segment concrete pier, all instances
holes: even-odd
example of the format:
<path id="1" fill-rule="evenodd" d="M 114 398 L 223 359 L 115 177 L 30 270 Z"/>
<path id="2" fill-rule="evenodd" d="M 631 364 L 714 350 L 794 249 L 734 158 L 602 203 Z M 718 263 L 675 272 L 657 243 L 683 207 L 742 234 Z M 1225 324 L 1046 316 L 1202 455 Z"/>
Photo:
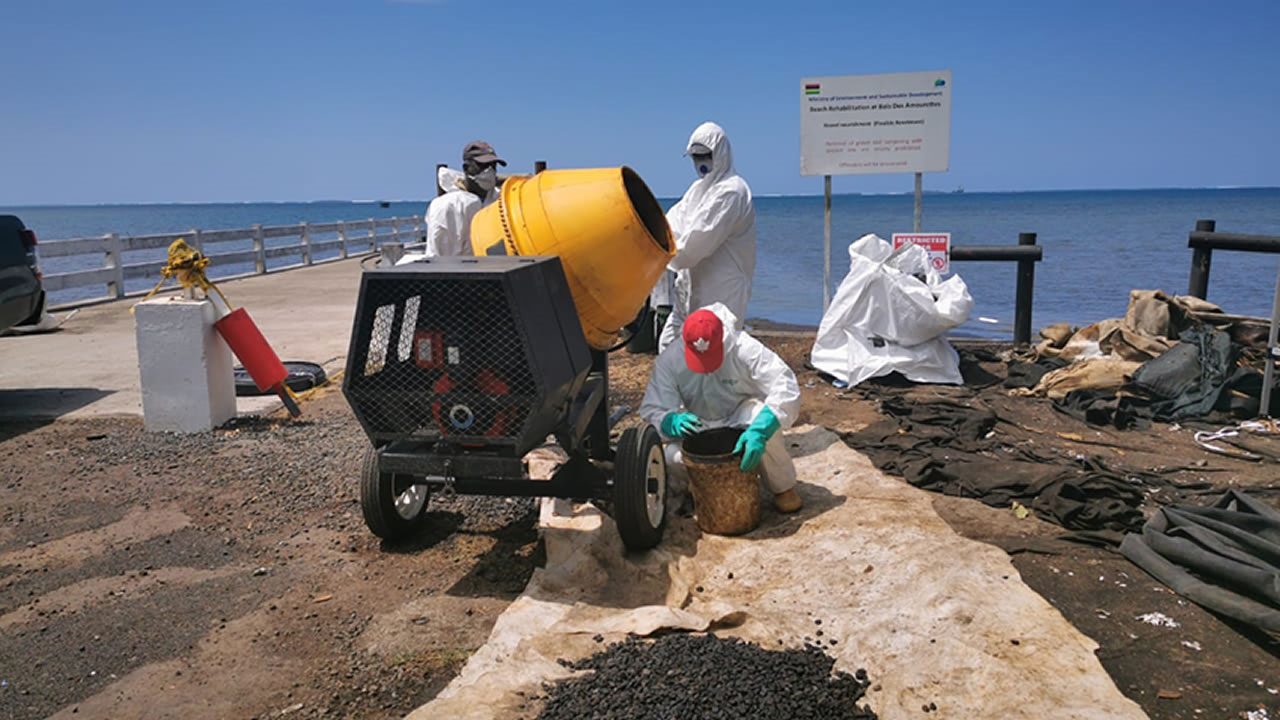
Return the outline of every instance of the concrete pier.
<path id="1" fill-rule="evenodd" d="M 142 415 L 134 316 L 129 311 L 138 300 L 126 299 L 83 308 L 69 321 L 53 333 L 0 337 L 0 419 L 12 420 Z M 361 268 L 356 258 L 279 273 L 250 277 L 218 283 L 234 306 L 247 308 L 282 360 L 303 360 L 321 364 L 329 376 L 343 367 L 358 291 Z M 278 406 L 280 400 L 270 397 L 238 398 L 237 408 L 240 413 L 253 413 Z"/>

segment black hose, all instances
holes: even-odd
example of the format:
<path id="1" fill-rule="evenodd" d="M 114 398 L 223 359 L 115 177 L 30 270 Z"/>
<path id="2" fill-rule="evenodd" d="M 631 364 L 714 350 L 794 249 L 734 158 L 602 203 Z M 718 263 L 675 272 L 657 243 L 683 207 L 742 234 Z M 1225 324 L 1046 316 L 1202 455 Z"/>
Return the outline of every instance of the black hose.
<path id="1" fill-rule="evenodd" d="M 624 339 L 620 341 L 617 345 L 607 349 L 605 353 L 611 353 L 626 347 L 627 343 L 628 345 L 635 334 L 633 331 L 626 334 Z M 626 331 L 625 327 L 622 331 Z"/>
<path id="2" fill-rule="evenodd" d="M 624 338 L 621 342 L 605 351 L 607 353 L 611 353 L 623 348 L 631 342 L 639 333 L 641 325 L 646 322 L 652 322 L 652 311 L 648 298 L 646 298 L 644 305 L 640 308 L 636 316 L 631 323 L 621 328 Z"/>

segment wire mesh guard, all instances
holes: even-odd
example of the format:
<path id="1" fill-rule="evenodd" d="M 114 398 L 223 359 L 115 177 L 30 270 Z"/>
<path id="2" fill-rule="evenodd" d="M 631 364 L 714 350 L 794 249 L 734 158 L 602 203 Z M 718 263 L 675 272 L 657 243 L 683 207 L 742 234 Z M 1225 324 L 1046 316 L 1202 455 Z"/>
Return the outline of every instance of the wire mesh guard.
<path id="1" fill-rule="evenodd" d="M 454 278 L 386 278 L 367 282 L 353 337 L 354 354 L 348 369 L 348 397 L 365 424 L 367 432 L 382 439 L 417 438 L 488 444 L 516 444 L 538 394 L 511 298 L 499 277 Z"/>

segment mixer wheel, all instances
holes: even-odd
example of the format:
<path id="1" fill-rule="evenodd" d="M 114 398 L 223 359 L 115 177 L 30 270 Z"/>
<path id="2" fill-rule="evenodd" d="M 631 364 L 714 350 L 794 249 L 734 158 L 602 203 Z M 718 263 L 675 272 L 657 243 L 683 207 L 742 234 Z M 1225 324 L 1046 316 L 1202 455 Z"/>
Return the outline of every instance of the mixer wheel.
<path id="1" fill-rule="evenodd" d="M 380 472 L 378 468 L 378 457 L 376 449 L 370 447 L 365 450 L 361 473 L 361 508 L 367 527 L 379 537 L 392 542 L 408 538 L 424 524 L 429 493 L 428 485 L 415 483 L 412 476 Z"/>
<path id="2" fill-rule="evenodd" d="M 667 476 L 664 452 L 660 436 L 650 424 L 640 427 L 627 429 L 621 436 L 615 460 L 614 495 L 614 516 L 622 541 L 628 550 L 637 551 L 652 548 L 661 541 L 665 527 Z"/>

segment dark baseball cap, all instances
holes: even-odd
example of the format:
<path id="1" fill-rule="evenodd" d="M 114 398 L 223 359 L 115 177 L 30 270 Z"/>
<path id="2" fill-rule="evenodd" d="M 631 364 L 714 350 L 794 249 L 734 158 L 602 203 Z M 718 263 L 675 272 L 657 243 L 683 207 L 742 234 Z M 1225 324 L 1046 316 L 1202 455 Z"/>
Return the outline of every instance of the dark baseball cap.
<path id="1" fill-rule="evenodd" d="M 496 163 L 506 167 L 507 163 L 498 157 L 490 144 L 480 141 L 475 141 L 465 145 L 462 158 L 464 164 L 469 162 L 482 165 L 485 164 Z"/>

